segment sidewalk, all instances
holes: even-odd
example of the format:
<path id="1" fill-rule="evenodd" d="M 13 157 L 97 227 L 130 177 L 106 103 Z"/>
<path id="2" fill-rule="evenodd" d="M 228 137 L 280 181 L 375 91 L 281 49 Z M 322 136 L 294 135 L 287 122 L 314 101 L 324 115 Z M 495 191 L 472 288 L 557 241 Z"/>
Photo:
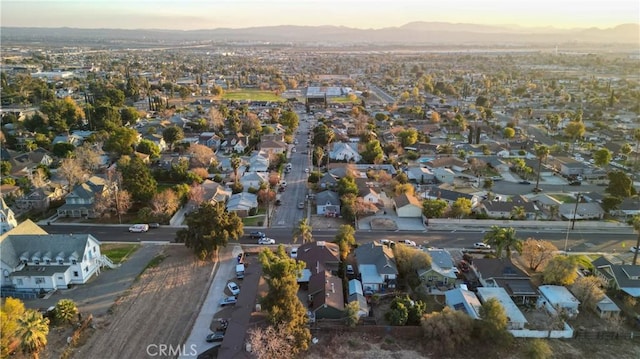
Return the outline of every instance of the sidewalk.
<path id="1" fill-rule="evenodd" d="M 233 245 L 220 251 L 219 258 L 212 271 L 213 280 L 210 281 L 209 289 L 203 302 L 198 315 L 196 318 L 188 338 L 187 338 L 182 347 L 187 349 L 178 358 L 183 359 L 193 358 L 190 351 L 193 347 L 200 355 L 215 346 L 215 343 L 206 343 L 205 338 L 212 331 L 210 327 L 215 314 L 220 310 L 219 302 L 225 295 L 225 288 L 229 278 L 233 277 L 235 270 L 236 256 L 243 251 L 240 245 Z"/>
<path id="2" fill-rule="evenodd" d="M 444 219 L 438 218 L 436 219 L 429 219 L 429 224 L 427 228 L 430 231 L 449 231 L 456 230 L 463 231 L 467 230 L 472 231 L 476 231 L 479 229 L 488 229 L 492 226 L 507 227 L 512 227 L 516 229 L 531 229 L 539 231 L 566 231 L 571 224 L 571 221 L 529 221 L 507 220 L 484 220 L 462 219 Z M 633 230 L 631 226 L 625 224 L 602 221 L 576 221 L 575 226 L 575 230 L 588 230 L 592 232 L 607 232 L 626 233 L 633 234 Z"/>

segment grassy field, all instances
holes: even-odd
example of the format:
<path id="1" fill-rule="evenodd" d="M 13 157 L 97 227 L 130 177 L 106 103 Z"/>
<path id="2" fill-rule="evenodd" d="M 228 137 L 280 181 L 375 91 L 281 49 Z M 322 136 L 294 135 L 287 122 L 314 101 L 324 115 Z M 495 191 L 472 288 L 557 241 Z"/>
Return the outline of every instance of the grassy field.
<path id="1" fill-rule="evenodd" d="M 110 259 L 116 264 L 119 264 L 123 262 L 133 253 L 139 248 L 139 244 L 103 244 L 101 250 L 102 254 L 106 255 Z"/>
<path id="2" fill-rule="evenodd" d="M 242 100 L 253 101 L 264 101 L 281 102 L 285 100 L 281 97 L 277 95 L 270 91 L 254 90 L 247 89 L 238 90 L 228 91 L 223 94 L 222 99 L 225 100 L 244 101 Z"/>
<path id="3" fill-rule="evenodd" d="M 559 194 L 550 194 L 551 197 L 561 202 L 566 203 L 575 203 L 576 201 L 575 197 L 569 195 Z"/>
<path id="4" fill-rule="evenodd" d="M 329 103 L 336 103 L 343 104 L 352 103 L 355 101 L 351 101 L 348 97 L 336 97 L 328 100 Z M 356 102 L 360 102 L 358 101 L 356 100 Z"/>

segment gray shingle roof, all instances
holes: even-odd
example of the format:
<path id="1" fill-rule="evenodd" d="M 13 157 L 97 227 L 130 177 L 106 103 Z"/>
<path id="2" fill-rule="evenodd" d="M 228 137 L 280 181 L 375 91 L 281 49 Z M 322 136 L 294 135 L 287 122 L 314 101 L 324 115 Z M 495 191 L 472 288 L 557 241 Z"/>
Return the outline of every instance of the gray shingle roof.
<path id="1" fill-rule="evenodd" d="M 35 254 L 39 252 L 39 256 L 43 256 L 49 252 L 53 256 L 52 261 L 55 261 L 55 257 L 63 253 L 63 258 L 67 259 L 70 255 L 75 253 L 78 261 L 82 260 L 84 255 L 87 250 L 87 243 L 90 237 L 99 243 L 91 234 L 56 234 L 34 235 L 13 235 L 9 234 L 0 244 L 0 257 L 3 262 L 14 268 L 19 264 L 21 255 L 26 255 L 29 259 Z"/>
<path id="2" fill-rule="evenodd" d="M 372 264 L 376 266 L 379 274 L 398 274 L 398 272 L 395 261 L 394 255 L 392 250 L 386 246 L 375 242 L 371 242 L 359 246 L 355 251 L 355 256 L 359 265 L 366 264 Z"/>

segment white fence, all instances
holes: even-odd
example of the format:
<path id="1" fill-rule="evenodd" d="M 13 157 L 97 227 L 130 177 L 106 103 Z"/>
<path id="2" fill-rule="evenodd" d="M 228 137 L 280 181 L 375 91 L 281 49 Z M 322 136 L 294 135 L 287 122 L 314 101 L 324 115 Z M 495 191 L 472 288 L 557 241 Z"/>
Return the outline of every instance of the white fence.
<path id="1" fill-rule="evenodd" d="M 514 337 L 527 338 L 573 338 L 574 331 L 572 327 L 565 322 L 564 323 L 564 330 L 529 330 L 525 329 L 521 330 L 508 330 Z"/>

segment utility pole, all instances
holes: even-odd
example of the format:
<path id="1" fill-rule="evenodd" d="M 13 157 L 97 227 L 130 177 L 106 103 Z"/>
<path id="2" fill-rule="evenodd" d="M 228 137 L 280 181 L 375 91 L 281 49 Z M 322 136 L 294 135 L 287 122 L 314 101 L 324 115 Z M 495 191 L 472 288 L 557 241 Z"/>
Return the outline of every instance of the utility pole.
<path id="1" fill-rule="evenodd" d="M 576 204 L 574 210 L 573 217 L 572 221 L 571 230 L 573 230 L 575 226 L 577 212 L 578 206 L 581 200 L 581 193 L 578 193 L 576 199 Z"/>

